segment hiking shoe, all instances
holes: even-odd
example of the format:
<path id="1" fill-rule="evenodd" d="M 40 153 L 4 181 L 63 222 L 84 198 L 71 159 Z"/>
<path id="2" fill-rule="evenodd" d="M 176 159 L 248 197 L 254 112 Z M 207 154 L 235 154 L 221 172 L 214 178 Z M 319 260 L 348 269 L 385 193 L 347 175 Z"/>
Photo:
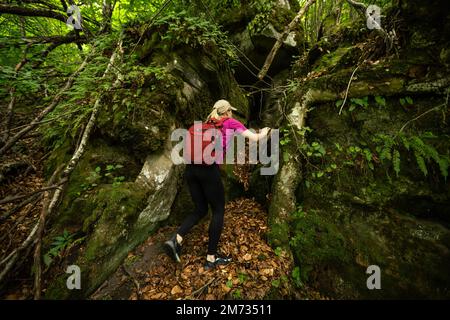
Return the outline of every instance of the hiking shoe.
<path id="1" fill-rule="evenodd" d="M 175 234 L 172 238 L 164 243 L 164 248 L 167 254 L 175 261 L 179 263 L 181 262 L 180 256 L 181 254 L 181 245 L 177 242 L 176 237 L 176 235 Z"/>
<path id="2" fill-rule="evenodd" d="M 228 257 L 224 256 L 216 255 L 215 261 L 213 262 L 211 262 L 207 260 L 205 266 L 204 264 L 204 269 L 207 270 L 213 269 L 217 266 L 220 265 L 224 265 L 229 264 L 232 260 L 232 258 L 227 256 Z"/>

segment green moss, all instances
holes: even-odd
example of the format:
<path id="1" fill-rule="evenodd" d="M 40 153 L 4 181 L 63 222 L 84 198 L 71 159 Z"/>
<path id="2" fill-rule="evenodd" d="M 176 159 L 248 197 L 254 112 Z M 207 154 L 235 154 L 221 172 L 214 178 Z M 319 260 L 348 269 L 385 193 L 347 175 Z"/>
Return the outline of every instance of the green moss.
<path id="1" fill-rule="evenodd" d="M 168 95 L 155 92 L 148 88 L 141 90 L 140 94 L 130 95 L 129 91 L 125 90 L 120 90 L 114 95 L 109 103 L 101 111 L 98 118 L 98 124 L 100 131 L 104 136 L 129 148 L 138 159 L 144 160 L 147 154 L 161 149 L 167 138 L 171 121 L 167 114 L 166 108 L 172 104 L 172 98 Z"/>
<path id="2" fill-rule="evenodd" d="M 133 183 L 124 183 L 119 186 L 104 186 L 98 193 L 97 198 L 97 209 L 102 212 L 96 214 L 100 217 L 93 235 L 89 240 L 86 249 L 85 257 L 87 261 L 94 261 L 110 254 L 116 244 L 124 239 L 127 239 L 128 233 L 131 229 L 140 212 L 143 208 L 146 193 L 140 187 Z"/>
<path id="3" fill-rule="evenodd" d="M 319 60 L 313 67 L 315 72 L 319 72 L 322 71 L 327 70 L 334 67 L 339 63 L 342 58 L 349 50 L 353 48 L 354 47 L 339 47 L 338 49 L 325 55 L 321 58 Z"/>
<path id="4" fill-rule="evenodd" d="M 63 164 L 67 163 L 70 159 L 72 155 L 72 146 L 69 140 L 67 138 L 62 145 L 54 149 L 51 153 L 49 157 L 44 164 L 44 174 L 47 181 L 57 169 Z"/>
<path id="5" fill-rule="evenodd" d="M 320 266 L 332 264 L 344 264 L 350 261 L 351 257 L 345 248 L 345 238 L 337 226 L 331 223 L 317 213 L 317 211 L 310 210 L 301 217 L 297 218 L 294 223 L 293 229 L 295 236 L 290 241 L 294 255 L 301 267 L 301 277 L 306 281 L 308 277 L 308 271 L 312 270 L 315 266 Z"/>
<path id="6" fill-rule="evenodd" d="M 276 222 L 272 221 L 268 224 L 270 224 L 270 229 L 268 233 L 268 241 L 270 245 L 274 248 L 278 247 L 287 248 L 288 246 L 290 230 L 290 227 L 288 223 L 284 221 L 280 221 Z"/>
<path id="7" fill-rule="evenodd" d="M 105 177 L 105 169 L 107 165 L 121 165 L 123 166 L 112 174 L 115 176 L 121 176 L 125 177 L 125 181 L 130 180 L 134 181 L 140 170 L 140 164 L 133 159 L 129 154 L 126 148 L 108 145 L 105 141 L 98 139 L 93 139 L 86 148 L 85 152 L 79 162 L 70 176 L 69 182 L 63 196 L 62 202 L 58 209 L 58 214 L 51 218 L 52 229 L 47 239 L 59 234 L 65 229 L 76 231 L 88 231 L 91 224 L 97 220 L 98 212 L 98 192 L 100 184 L 112 183 L 112 177 Z M 102 168 L 100 174 L 95 171 L 97 167 Z"/>

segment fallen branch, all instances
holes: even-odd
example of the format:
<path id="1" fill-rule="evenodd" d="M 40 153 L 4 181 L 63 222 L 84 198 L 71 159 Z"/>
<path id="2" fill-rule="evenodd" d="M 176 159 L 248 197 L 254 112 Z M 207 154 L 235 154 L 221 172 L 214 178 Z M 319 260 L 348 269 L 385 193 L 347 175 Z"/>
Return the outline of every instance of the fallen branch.
<path id="1" fill-rule="evenodd" d="M 265 61 L 265 62 L 258 75 L 258 79 L 261 80 L 265 77 L 272 63 L 274 58 L 281 46 L 283 42 L 287 36 L 295 26 L 300 19 L 301 19 L 308 9 L 316 0 L 308 0 L 308 2 L 302 7 L 298 13 L 285 29 L 279 37 L 275 43 Z"/>
<path id="2" fill-rule="evenodd" d="M 190 296 L 186 297 L 186 299 L 188 299 L 197 295 L 201 295 L 203 291 L 215 281 L 217 280 L 217 278 L 213 278 L 204 285 L 198 289 L 193 292 Z"/>
<path id="3" fill-rule="evenodd" d="M 0 217 L 0 222 L 4 221 L 10 217 L 11 215 L 15 213 L 22 208 L 28 204 L 31 203 L 36 200 L 42 195 L 40 194 L 36 194 L 28 198 L 23 201 L 18 205 L 1 216 Z M 0 243 L 2 240 L 3 239 L 0 239 Z"/>
<path id="4" fill-rule="evenodd" d="M 4 280 L 6 276 L 9 272 L 14 266 L 20 256 L 21 252 L 26 249 L 35 241 L 35 237 L 37 232 L 39 223 L 36 223 L 26 240 L 22 243 L 20 247 L 12 251 L 5 259 L 0 262 L 0 265 L 6 264 L 5 268 L 1 271 L 0 276 L 0 289 L 2 288 L 4 284 Z"/>
<path id="5" fill-rule="evenodd" d="M 50 194 L 47 189 L 44 194 L 44 199 L 39 220 L 38 228 L 37 233 L 37 241 L 34 253 L 34 272 L 35 276 L 34 297 L 35 300 L 39 300 L 41 295 L 41 277 L 42 273 L 41 262 L 41 257 L 42 237 L 44 232 L 48 206 Z M 61 165 L 52 175 L 47 184 L 50 185 L 54 183 L 54 181 L 61 171 L 64 166 L 65 165 Z"/>
<path id="6" fill-rule="evenodd" d="M 7 203 L 13 202 L 21 199 L 28 198 L 38 193 L 45 192 L 49 190 L 55 189 L 59 187 L 60 185 L 64 184 L 67 180 L 66 178 L 65 180 L 61 180 L 58 184 L 49 186 L 32 192 L 28 194 L 24 195 L 14 196 L 5 198 L 1 200 L 0 201 L 0 205 Z"/>

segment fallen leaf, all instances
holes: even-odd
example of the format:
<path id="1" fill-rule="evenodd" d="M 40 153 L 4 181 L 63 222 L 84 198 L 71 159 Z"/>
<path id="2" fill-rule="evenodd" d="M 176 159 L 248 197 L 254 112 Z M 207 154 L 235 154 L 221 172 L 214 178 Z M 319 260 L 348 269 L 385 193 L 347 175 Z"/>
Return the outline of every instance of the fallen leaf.
<path id="1" fill-rule="evenodd" d="M 183 292 L 183 291 L 180 287 L 179 285 L 176 285 L 172 288 L 171 293 L 173 295 L 175 295 Z"/>
<path id="2" fill-rule="evenodd" d="M 224 284 L 222 284 L 221 286 L 222 288 L 222 292 L 223 290 L 226 294 L 227 293 L 232 289 L 230 288 Z"/>

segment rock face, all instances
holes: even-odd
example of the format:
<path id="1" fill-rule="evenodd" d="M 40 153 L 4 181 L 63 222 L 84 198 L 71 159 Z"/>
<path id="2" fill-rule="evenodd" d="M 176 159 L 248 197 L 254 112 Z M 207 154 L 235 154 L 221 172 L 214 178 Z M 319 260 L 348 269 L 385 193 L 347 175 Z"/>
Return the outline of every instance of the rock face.
<path id="1" fill-rule="evenodd" d="M 182 45 L 171 51 L 162 39 L 156 39 L 151 32 L 142 38 L 142 45 L 137 47 L 137 61 L 128 68 L 124 66 L 124 85 L 116 90 L 105 102 L 99 115 L 96 130 L 79 164 L 72 175 L 57 215 L 51 220 L 52 230 L 44 241 L 45 249 L 50 248 L 52 239 L 67 230 L 77 239 L 62 263 L 52 266 L 52 272 L 55 279 L 50 282 L 46 291 L 46 298 L 84 298 L 98 288 L 119 265 L 130 251 L 144 240 L 160 226 L 161 222 L 168 219 L 178 194 L 182 194 L 184 166 L 174 165 L 170 157 L 172 143 L 168 141 L 171 131 L 177 128 L 187 128 L 195 120 L 204 119 L 217 99 L 227 98 L 238 110 L 244 120 L 248 113 L 247 101 L 214 43 L 207 47 Z M 82 290 L 67 290 L 65 268 L 73 263 L 81 268 Z M 53 152 L 47 164 L 48 175 L 71 154 L 71 146 L 67 144 Z M 138 41 L 131 27 L 124 40 L 125 44 Z M 185 202 L 181 200 L 181 207 L 186 208 Z M 125 46 L 126 50 L 133 50 L 132 46 Z"/>
<path id="2" fill-rule="evenodd" d="M 251 174 L 250 188 L 247 194 L 227 167 L 223 173 L 228 201 L 243 194 L 250 195 L 268 206 L 270 230 L 266 237 L 274 247 L 290 248 L 298 269 L 297 285 L 306 284 L 325 295 L 337 298 L 450 298 L 450 219 L 448 214 L 450 191 L 447 176 L 449 157 L 449 129 L 441 113 L 429 110 L 443 103 L 450 81 L 448 77 L 448 37 L 428 30 L 450 23 L 444 11 L 432 10 L 431 19 L 425 9 L 432 7 L 422 0 L 399 1 L 401 14 L 413 26 L 402 38 L 406 43 L 398 58 L 361 66 L 353 79 L 342 114 L 339 110 L 353 71 L 367 47 L 355 43 L 370 35 L 358 27 L 335 36 L 338 26 L 324 32 L 326 37 L 312 48 L 301 64 L 291 68 L 292 55 L 300 54 L 303 44 L 302 29 L 295 30 L 278 54 L 270 71 L 275 87 L 289 87 L 288 91 L 276 91 L 254 97 L 255 103 L 251 107 L 238 84 L 255 84 L 255 77 L 240 64 L 232 71 L 215 43 L 208 41 L 196 46 L 183 41 L 161 39 L 169 26 L 159 25 L 150 31 L 138 26 L 128 26 L 124 46 L 128 51 L 141 39 L 135 51 L 137 61 L 124 76 L 124 87 L 117 89 L 105 103 L 98 117 L 97 129 L 72 176 L 57 214 L 51 221 L 52 229 L 44 243 L 45 248 L 50 248 L 52 239 L 66 229 L 79 240 L 69 251 L 63 262 L 51 269 L 57 280 L 48 283 L 46 298 L 83 298 L 93 292 L 120 264 L 127 254 L 170 217 L 177 224 L 193 207 L 183 176 L 183 167 L 174 165 L 170 159 L 169 133 L 176 127 L 187 127 L 195 120 L 205 118 L 215 100 L 225 98 L 238 108 L 240 117 L 262 126 L 281 127 L 281 166 L 275 178 Z M 298 9 L 298 1 L 278 1 L 279 9 L 257 13 L 249 6 L 226 18 L 233 42 L 260 68 L 276 38 Z M 67 291 L 65 267 L 72 264 L 80 265 L 82 274 L 82 291 Z M 72 147 L 66 144 L 53 152 L 47 164 L 48 175 L 68 158 Z M 372 265 L 380 266 L 382 290 L 368 290 L 366 269 Z M 430 52 L 437 60 L 430 62 Z M 310 79 L 302 81 L 311 70 Z M 293 139 L 294 130 L 300 139 Z M 446 1 L 434 0 L 439 5 Z"/>
<path id="3" fill-rule="evenodd" d="M 308 107 L 306 139 L 302 144 L 292 143 L 291 123 L 283 123 L 287 128 L 282 152 L 303 154 L 296 163 L 290 156 L 285 158 L 273 186 L 273 195 L 269 213 L 272 222 L 270 238 L 274 245 L 291 247 L 302 282 L 328 296 L 336 298 L 371 299 L 424 298 L 446 299 L 450 298 L 450 222 L 448 211 L 450 204 L 450 188 L 448 182 L 449 130 L 444 114 L 434 109 L 446 100 L 449 85 L 445 50 L 449 39 L 441 33 L 429 31 L 441 24 L 447 24 L 450 17 L 446 11 L 430 9 L 430 16 L 426 16 L 428 4 L 415 1 L 402 1 L 401 11 L 407 21 L 414 25 L 404 36 L 406 40 L 397 59 L 386 59 L 378 65 L 360 67 L 351 83 L 345 105 L 339 113 L 356 62 L 353 56 L 360 56 L 362 46 L 335 45 L 329 53 L 319 50 L 307 70 L 296 70 L 303 78 L 309 70 L 321 75 L 299 83 L 288 99 L 288 109 L 292 114 L 300 104 Z M 380 266 L 381 275 L 381 290 L 368 290 L 366 269 L 372 265 Z M 441 63 L 436 64 L 425 57 L 433 51 Z M 442 2 L 436 1 L 436 8 L 442 8 Z M 293 176 L 300 182 L 292 186 Z M 266 108 L 275 108 L 271 103 Z"/>
<path id="4" fill-rule="evenodd" d="M 306 123 L 309 129 L 305 144 L 300 145 L 290 144 L 283 151 L 299 150 L 307 156 L 308 161 L 300 161 L 296 167 L 292 157 L 286 158 L 275 181 L 273 200 L 270 210 L 272 244 L 281 246 L 289 244 L 299 267 L 302 280 L 328 296 L 339 298 L 448 298 L 450 294 L 450 278 L 447 270 L 450 263 L 450 238 L 448 208 L 450 204 L 450 190 L 447 180 L 449 140 L 444 138 L 449 132 L 439 113 L 428 113 L 413 125 L 408 121 L 442 103 L 448 84 L 441 86 L 441 90 L 429 90 L 429 86 L 412 79 L 409 85 L 406 72 L 401 80 L 386 80 L 396 88 L 382 87 L 365 75 L 371 68 L 360 72 L 349 93 L 348 104 L 339 116 L 339 89 L 338 74 L 332 74 L 324 80 L 308 82 L 309 89 L 302 86 L 292 97 L 291 115 L 295 113 L 297 106 L 304 104 L 310 109 Z M 381 268 L 382 290 L 368 290 L 366 270 L 372 264 Z M 421 147 L 424 151 L 423 156 L 429 159 L 426 164 L 421 162 Z M 298 187 L 289 184 L 300 175 Z M 417 89 L 423 95 L 415 95 L 411 88 Z M 401 62 L 408 71 L 408 60 Z M 425 154 L 434 154 L 434 160 Z M 410 95 L 408 104 L 404 98 Z M 401 71 L 396 75 L 401 79 Z"/>

